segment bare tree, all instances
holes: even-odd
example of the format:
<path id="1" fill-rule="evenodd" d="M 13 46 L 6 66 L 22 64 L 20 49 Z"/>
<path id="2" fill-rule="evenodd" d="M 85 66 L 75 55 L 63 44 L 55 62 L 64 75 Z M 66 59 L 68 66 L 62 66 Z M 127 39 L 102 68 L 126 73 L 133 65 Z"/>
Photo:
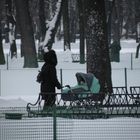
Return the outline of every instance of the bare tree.
<path id="1" fill-rule="evenodd" d="M 49 21 L 47 21 L 46 26 L 47 31 L 46 29 L 46 31 L 45 38 L 43 43 L 43 47 L 48 47 L 46 48 L 51 49 L 54 42 L 55 36 L 60 22 L 62 10 L 62 8 L 63 2 L 66 0 L 58 0 L 56 4 L 56 9 L 51 20 Z"/>
<path id="2" fill-rule="evenodd" d="M 107 40 L 107 30 L 106 19 L 105 8 L 105 4 L 104 0 L 93 0 L 95 1 L 89 0 L 85 0 L 86 14 L 86 34 L 87 52 L 87 72 L 90 72 L 94 74 L 99 79 L 101 87 L 101 92 L 108 92 L 112 93 L 112 87 L 111 72 L 111 68 L 109 54 L 109 50 Z"/>

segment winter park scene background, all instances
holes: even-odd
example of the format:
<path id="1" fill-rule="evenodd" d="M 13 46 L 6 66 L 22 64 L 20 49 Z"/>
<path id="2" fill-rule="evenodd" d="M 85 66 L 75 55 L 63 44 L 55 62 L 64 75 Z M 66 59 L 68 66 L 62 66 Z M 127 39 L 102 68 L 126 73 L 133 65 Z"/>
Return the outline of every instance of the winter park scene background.
<path id="1" fill-rule="evenodd" d="M 132 102 L 125 102 L 126 100 L 126 96 L 121 96 L 123 93 L 115 97 L 125 97 L 120 102 L 119 98 L 112 100 L 115 98 L 114 93 L 112 93 L 109 105 L 120 105 L 122 106 L 110 108 L 110 113 L 112 109 L 116 114 L 119 108 L 123 114 L 122 116 L 117 114 L 103 117 L 96 117 L 96 115 L 102 115 L 102 110 L 106 116 L 109 111 L 105 108 L 100 108 L 100 104 L 96 103 L 92 104 L 92 99 L 88 102 L 87 100 L 82 104 L 78 102 L 73 105 L 71 102 L 65 103 L 62 98 L 61 90 L 56 89 L 56 93 L 58 93 L 56 103 L 52 108 L 51 116 L 48 108 L 47 116 L 42 114 L 43 100 L 39 106 L 33 107 L 33 113 L 41 113 L 41 116 L 29 116 L 27 108 L 27 103 L 34 103 L 37 101 L 40 91 L 40 83 L 36 82 L 36 77 L 44 62 L 37 61 L 38 57 L 39 49 L 45 50 L 47 48 L 51 48 L 55 50 L 58 58 L 58 64 L 56 67 L 58 80 L 61 82 L 62 86 L 69 85 L 72 87 L 78 83 L 75 74 L 78 72 L 87 73 L 87 67 L 91 69 L 93 73 L 98 74 L 100 73 L 99 77 L 103 84 L 104 93 L 106 83 L 108 91 L 110 87 L 110 77 L 112 80 L 112 87 L 126 87 L 129 94 L 131 86 L 140 86 L 140 59 L 139 55 L 140 41 L 140 4 L 139 0 L 132 1 L 122 0 L 124 1 L 106 0 L 84 0 L 68 0 L 41 0 L 24 1 L 0 0 L 0 57 L 0 115 L 0 140 L 85 140 L 140 140 L 140 119 L 138 114 L 133 115 L 123 115 L 131 110 L 138 112 L 140 106 L 139 97 L 133 102 L 135 106 L 127 106 L 124 114 L 123 105 L 126 103 L 127 105 Z M 117 62 L 111 60 L 111 78 L 110 75 L 110 61 L 109 57 L 111 53 L 111 42 L 115 42 L 122 47 L 117 49 L 117 53 L 120 58 Z M 73 55 L 86 55 L 86 63 L 73 62 Z M 10 113 L 22 115 L 21 119 L 9 118 L 5 117 Z M 64 113 L 64 116 L 57 116 L 59 111 Z M 104 99 L 104 103 L 109 96 L 109 93 Z M 72 107 L 74 108 L 76 112 L 72 112 Z M 109 76 L 108 77 L 104 77 L 103 73 Z M 57 110 L 59 106 L 63 110 Z M 22 53 L 24 53 L 24 57 L 21 57 Z M 102 69 L 104 65 L 104 72 Z M 62 112 L 66 110 L 69 112 Z"/>

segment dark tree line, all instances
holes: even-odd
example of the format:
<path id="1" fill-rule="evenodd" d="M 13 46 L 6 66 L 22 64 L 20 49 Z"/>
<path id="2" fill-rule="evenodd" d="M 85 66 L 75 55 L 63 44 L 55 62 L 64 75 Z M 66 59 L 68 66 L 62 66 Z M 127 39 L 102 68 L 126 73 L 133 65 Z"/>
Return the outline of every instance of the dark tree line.
<path id="1" fill-rule="evenodd" d="M 109 1 L 111 0 L 105 0 L 106 4 L 106 13 L 109 13 L 111 10 L 111 19 L 110 17 L 111 23 L 110 21 L 111 26 L 107 26 L 112 28 L 111 29 L 111 38 L 118 40 L 123 37 L 124 38 L 134 38 L 138 40 L 137 31 L 137 24 L 139 20 L 139 1 L 137 0 L 121 0 L 119 1 L 115 0 Z M 44 38 L 46 31 L 46 26 L 45 21 L 49 21 L 53 15 L 53 14 L 56 9 L 55 5 L 56 5 L 57 0 L 26 0 L 29 4 L 29 9 L 31 17 L 34 33 L 37 38 L 42 42 Z M 64 34 L 64 51 L 67 44 L 68 46 L 66 47 L 70 48 L 70 42 L 74 42 L 77 36 L 79 37 L 80 30 L 79 19 L 79 11 L 78 9 L 83 6 L 82 4 L 79 8 L 78 3 L 77 1 L 73 0 L 66 0 L 64 1 L 63 16 L 63 22 L 61 22 L 61 26 L 63 24 L 64 29 L 60 28 L 59 27 L 60 31 L 57 35 L 60 39 Z M 12 6 L 11 14 L 15 16 L 16 15 L 15 0 L 1 0 L 5 3 L 15 3 Z M 11 9 L 4 4 L 3 6 L 3 11 L 5 11 L 5 15 L 2 16 L 4 17 L 2 21 L 3 23 L 5 22 L 7 13 L 6 14 L 7 9 Z M 111 6 L 114 1 L 113 8 L 114 9 L 110 9 L 113 7 Z M 110 30 L 109 28 L 107 29 Z"/>

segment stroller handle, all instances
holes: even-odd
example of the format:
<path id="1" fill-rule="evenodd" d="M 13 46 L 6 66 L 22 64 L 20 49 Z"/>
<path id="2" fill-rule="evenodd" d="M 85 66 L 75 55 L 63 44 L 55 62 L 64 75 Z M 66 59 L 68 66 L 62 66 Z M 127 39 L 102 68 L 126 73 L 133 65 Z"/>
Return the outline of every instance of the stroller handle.
<path id="1" fill-rule="evenodd" d="M 63 87 L 67 87 L 67 88 L 71 89 L 70 85 L 66 85 Z"/>

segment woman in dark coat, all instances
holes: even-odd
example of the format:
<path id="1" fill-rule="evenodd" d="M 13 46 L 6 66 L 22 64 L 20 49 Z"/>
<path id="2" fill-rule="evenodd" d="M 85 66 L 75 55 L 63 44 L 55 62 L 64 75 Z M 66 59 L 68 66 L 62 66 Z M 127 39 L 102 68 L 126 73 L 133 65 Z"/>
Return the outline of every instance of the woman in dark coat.
<path id="1" fill-rule="evenodd" d="M 41 70 L 42 72 L 42 79 L 43 77 L 41 84 L 41 88 L 42 98 L 44 101 L 44 107 L 49 106 L 53 106 L 55 103 L 55 88 L 56 86 L 59 90 L 60 89 L 62 88 L 60 83 L 59 82 L 57 78 L 56 68 L 57 62 L 57 58 L 56 54 L 54 50 L 49 50 L 48 52 L 44 54 L 44 61 L 45 61 L 44 65 L 43 65 Z"/>

